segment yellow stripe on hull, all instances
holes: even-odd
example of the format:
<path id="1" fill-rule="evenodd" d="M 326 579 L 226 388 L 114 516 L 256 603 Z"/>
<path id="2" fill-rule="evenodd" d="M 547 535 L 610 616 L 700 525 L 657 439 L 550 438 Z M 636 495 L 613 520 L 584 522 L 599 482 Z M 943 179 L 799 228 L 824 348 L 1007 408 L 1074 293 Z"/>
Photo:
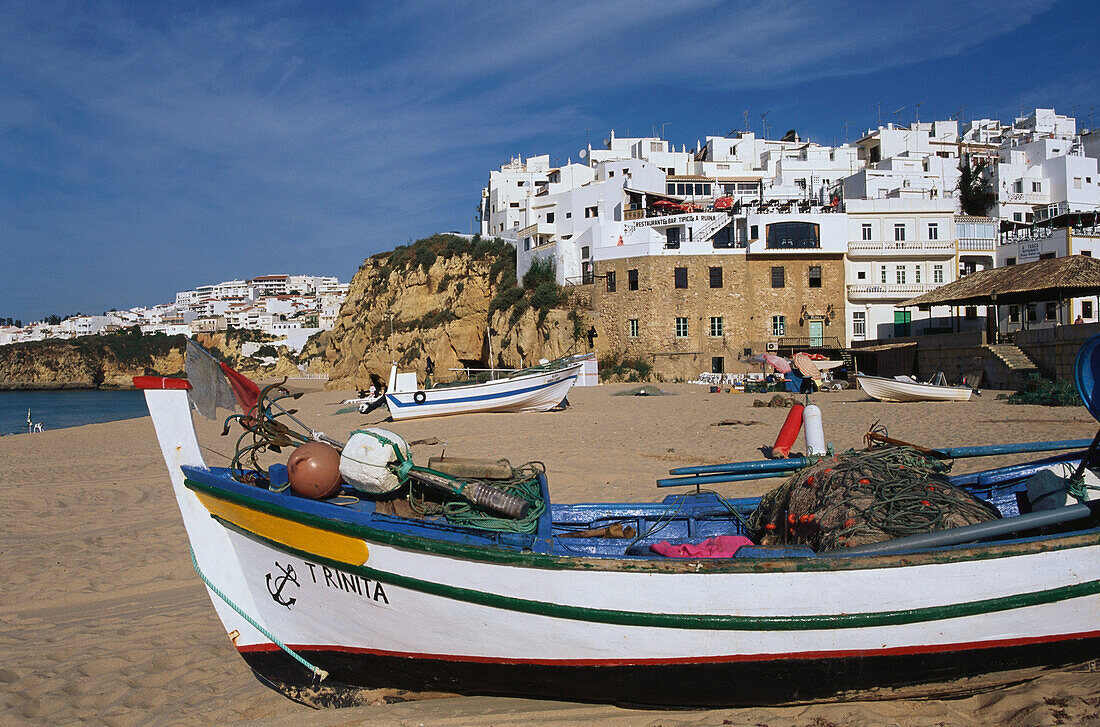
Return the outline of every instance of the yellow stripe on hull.
<path id="1" fill-rule="evenodd" d="M 213 515 L 242 529 L 288 547 L 335 561 L 357 566 L 367 562 L 369 555 L 367 544 L 362 540 L 261 512 L 199 492 L 195 492 L 200 501 Z"/>

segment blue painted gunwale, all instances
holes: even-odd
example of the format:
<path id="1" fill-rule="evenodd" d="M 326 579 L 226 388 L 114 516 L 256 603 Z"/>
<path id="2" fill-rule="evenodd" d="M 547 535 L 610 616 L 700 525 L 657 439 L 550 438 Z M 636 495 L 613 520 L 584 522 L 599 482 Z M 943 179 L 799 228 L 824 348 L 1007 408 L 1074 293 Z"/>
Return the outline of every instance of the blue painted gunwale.
<path id="1" fill-rule="evenodd" d="M 321 501 L 314 501 L 235 482 L 224 468 L 209 470 L 185 467 L 186 486 L 210 495 L 305 524 L 410 549 L 483 561 L 531 567 L 646 570 L 689 563 L 706 571 L 737 571 L 836 570 L 911 566 L 918 560 L 933 562 L 994 559 L 1038 550 L 1057 550 L 1097 544 L 1100 528 L 1059 535 L 1044 535 L 985 543 L 964 544 L 939 549 L 899 553 L 891 556 L 855 556 L 848 558 L 823 558 L 811 552 L 753 547 L 744 549 L 743 557 L 702 561 L 663 558 L 654 554 L 626 555 L 620 552 L 589 553 L 568 547 L 553 547 L 562 540 L 552 535 L 553 517 L 571 509 L 578 513 L 588 510 L 596 517 L 629 519 L 628 513 L 657 515 L 668 512 L 667 501 L 681 496 L 670 496 L 665 503 L 588 503 L 547 508 L 535 535 L 496 533 L 434 521 L 417 521 L 375 513 L 373 503 L 363 499 L 360 509 L 351 509 Z M 1011 514 L 1015 487 L 1003 487 L 995 499 Z M 705 500 L 682 513 L 686 516 L 713 511 L 712 503 Z M 737 510 L 752 509 L 760 498 L 751 498 L 729 501 Z M 544 476 L 539 481 L 545 497 L 548 493 Z M 1027 466 L 1036 470 L 1042 465 L 1032 464 Z"/>

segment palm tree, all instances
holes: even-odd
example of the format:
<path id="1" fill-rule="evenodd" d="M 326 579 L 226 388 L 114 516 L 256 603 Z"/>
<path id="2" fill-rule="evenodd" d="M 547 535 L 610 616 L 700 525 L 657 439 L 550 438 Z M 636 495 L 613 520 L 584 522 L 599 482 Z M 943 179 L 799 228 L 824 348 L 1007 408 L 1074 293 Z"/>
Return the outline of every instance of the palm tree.
<path id="1" fill-rule="evenodd" d="M 987 160 L 977 159 L 973 163 L 965 162 L 959 166 L 960 174 L 957 189 L 959 193 L 961 207 L 965 215 L 984 216 L 996 202 L 997 197 L 984 173 L 988 164 Z"/>

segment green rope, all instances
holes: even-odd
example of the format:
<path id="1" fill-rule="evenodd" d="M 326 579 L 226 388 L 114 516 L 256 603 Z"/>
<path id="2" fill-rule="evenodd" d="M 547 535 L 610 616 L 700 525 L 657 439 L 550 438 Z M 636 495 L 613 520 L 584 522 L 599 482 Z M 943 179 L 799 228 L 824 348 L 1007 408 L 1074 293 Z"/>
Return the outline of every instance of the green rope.
<path id="1" fill-rule="evenodd" d="M 425 468 L 416 468 L 442 475 L 456 482 L 459 494 L 470 483 L 479 482 L 490 485 L 527 501 L 530 507 L 525 517 L 518 519 L 496 517 L 478 509 L 464 499 L 449 498 L 442 503 L 434 503 L 426 500 L 423 486 L 411 481 L 408 493 L 408 501 L 414 512 L 421 516 L 442 516 L 451 524 L 501 532 L 536 533 L 539 518 L 546 510 L 546 503 L 542 495 L 537 476 L 545 472 L 545 466 L 540 462 L 530 462 L 512 469 L 512 477 L 506 480 L 491 480 L 475 478 L 457 478 Z"/>
<path id="2" fill-rule="evenodd" d="M 206 586 L 266 638 L 312 672 L 321 682 L 328 677 L 328 672 L 312 664 L 284 644 L 245 612 L 208 579 L 197 563 L 193 548 L 190 548 L 191 561 L 196 571 Z"/>

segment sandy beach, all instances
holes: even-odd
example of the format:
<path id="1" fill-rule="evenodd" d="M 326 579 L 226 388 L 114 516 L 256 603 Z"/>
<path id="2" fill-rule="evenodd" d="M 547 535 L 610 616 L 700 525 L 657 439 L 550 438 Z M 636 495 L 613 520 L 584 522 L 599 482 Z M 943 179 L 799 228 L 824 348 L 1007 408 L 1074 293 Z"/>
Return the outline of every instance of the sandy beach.
<path id="1" fill-rule="evenodd" d="M 378 705 L 318 712 L 294 703 L 260 685 L 234 651 L 191 564 L 186 540 L 149 418 L 0 438 L 0 546 L 5 560 L 0 576 L 0 724 L 207 725 L 513 725 L 594 723 L 616 725 L 1003 725 L 1100 724 L 1100 673 L 1084 669 L 1052 673 L 1025 684 L 956 700 L 857 702 L 766 708 L 657 712 L 607 706 L 483 697 L 448 697 L 395 702 L 392 693 L 378 693 Z M 444 447 L 453 456 L 508 458 L 514 466 L 533 459 L 545 463 L 554 500 L 655 501 L 674 491 L 656 489 L 654 481 L 676 466 L 760 458 L 775 437 L 788 410 L 752 407 L 759 395 L 712 393 L 697 385 L 661 385 L 671 396 L 614 396 L 635 385 L 614 385 L 572 390 L 568 410 L 538 414 L 485 414 L 385 424 L 386 412 L 335 415 L 335 403 L 349 394 L 293 386 L 308 392 L 296 403 L 306 424 L 340 440 L 360 426 L 381 424 L 411 441 L 435 438 L 442 444 L 413 446 L 414 459 L 422 464 Z M 814 395 L 822 409 L 827 440 L 838 450 L 861 446 L 867 428 L 878 421 L 896 438 L 931 447 L 1092 437 L 1098 425 L 1083 407 L 1059 408 L 1008 405 L 989 391 L 967 403 L 883 404 L 852 391 Z M 225 465 L 236 436 L 220 437 L 221 423 L 198 419 L 199 436 L 210 464 Z M 780 482 L 775 480 L 715 486 L 726 496 L 760 494 Z M 955 473 L 1005 463 L 973 459 L 956 462 Z"/>

